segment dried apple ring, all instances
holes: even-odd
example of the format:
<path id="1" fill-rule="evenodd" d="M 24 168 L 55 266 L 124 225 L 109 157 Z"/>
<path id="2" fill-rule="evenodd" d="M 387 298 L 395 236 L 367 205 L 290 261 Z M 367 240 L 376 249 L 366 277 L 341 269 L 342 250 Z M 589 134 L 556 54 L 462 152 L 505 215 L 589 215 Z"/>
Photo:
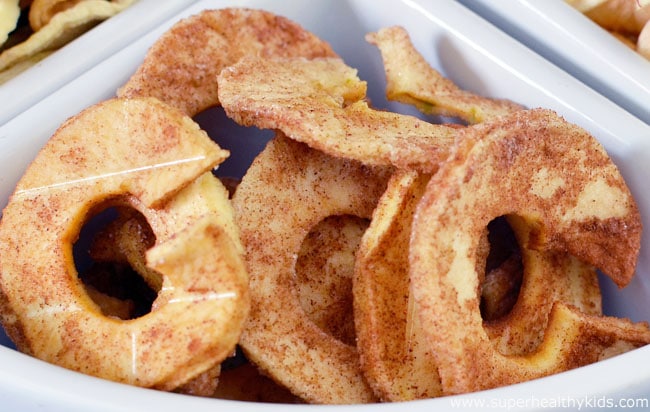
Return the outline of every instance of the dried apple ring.
<path id="1" fill-rule="evenodd" d="M 213 367 L 233 351 L 248 309 L 247 279 L 241 245 L 228 228 L 234 219 L 225 188 L 215 191 L 201 178 L 228 156 L 188 116 L 154 99 L 111 99 L 86 109 L 63 124 L 39 153 L 19 182 L 0 221 L 0 276 L 2 321 L 6 330 L 21 351 L 66 368 L 115 381 L 166 390 L 174 389 Z M 105 316 L 85 291 L 77 273 L 72 255 L 72 245 L 86 219 L 99 209 L 111 205 L 133 207 L 145 216 L 156 237 L 156 243 L 146 254 L 148 265 L 163 276 L 162 287 L 149 313 L 136 319 L 122 320 Z"/>
<path id="2" fill-rule="evenodd" d="M 0 46 L 2 46 L 7 40 L 11 32 L 16 28 L 20 15 L 21 10 L 19 4 L 19 0 L 0 0 Z"/>
<path id="3" fill-rule="evenodd" d="M 60 12 L 72 7 L 76 4 L 85 0 L 33 0 L 30 6 L 28 16 L 30 26 L 33 31 L 38 31 L 49 22 L 54 15 Z"/>
<path id="4" fill-rule="evenodd" d="M 296 283 L 296 261 L 304 238 L 315 225 L 332 215 L 353 215 L 368 219 L 385 186 L 391 168 L 370 168 L 352 160 L 334 158 L 278 133 L 255 160 L 243 178 L 233 198 L 236 218 L 246 252 L 247 267 L 250 275 L 251 311 L 240 340 L 240 344 L 246 356 L 269 376 L 306 401 L 316 403 L 361 403 L 375 400 L 374 394 L 368 386 L 359 367 L 358 355 L 355 347 L 344 343 L 322 330 L 307 314 L 300 304 Z"/>
<path id="5" fill-rule="evenodd" d="M 593 362 L 622 350 L 650 343 L 650 331 L 647 324 L 633 324 L 627 320 L 590 315 L 560 303 L 554 304 L 542 342 L 534 352 L 523 355 L 502 355 L 485 331 L 479 308 L 479 275 L 476 269 L 477 250 L 486 226 L 492 219 L 501 216 L 513 216 L 524 221 L 529 230 L 527 249 L 567 253 L 602 270 L 620 286 L 626 285 L 632 278 L 640 246 L 641 223 L 637 207 L 622 177 L 600 144 L 584 130 L 567 122 L 549 110 L 537 109 L 513 113 L 496 121 L 473 126 L 473 135 L 461 135 L 458 147 L 449 159 L 431 179 L 416 211 L 413 223 L 409 261 L 413 295 L 419 308 L 419 318 L 438 367 L 444 394 L 463 393 L 506 385 L 552 374 Z"/>
<path id="6" fill-rule="evenodd" d="M 579 10 L 598 25 L 609 31 L 625 34 L 637 34 L 643 26 L 650 18 L 650 6 L 648 2 L 644 0 L 608 0 L 599 2 L 588 7 L 578 4 L 580 2 L 571 1 L 572 6 Z"/>
<path id="7" fill-rule="evenodd" d="M 94 259 L 105 261 L 123 262 L 129 265 L 141 276 L 151 289 L 158 291 L 163 287 L 161 274 L 147 266 L 146 251 L 155 245 L 155 237 L 148 227 L 146 220 L 142 215 L 129 208 L 120 208 L 118 217 L 95 235 L 91 244 L 90 256 Z M 201 214 L 205 214 L 207 209 L 217 217 L 223 217 L 222 226 L 232 239 L 239 239 L 238 230 L 235 226 L 231 206 L 224 201 L 225 187 L 212 173 L 206 173 L 191 184 L 181 194 L 187 206 L 167 217 L 183 224 L 187 224 L 193 219 L 201 219 Z M 217 364 L 174 390 L 175 392 L 200 396 L 212 396 L 218 386 L 221 365 Z M 240 247 L 239 254 L 244 251 Z M 177 207 L 168 209 L 181 209 Z M 106 312 L 102 306 L 102 312 Z"/>
<path id="8" fill-rule="evenodd" d="M 369 165 L 382 166 L 392 165 L 403 168 L 411 168 L 426 172 L 435 171 L 441 161 L 445 159 L 454 141 L 457 128 L 449 125 L 433 124 L 408 115 L 371 109 L 366 102 L 366 83 L 358 79 L 356 71 L 337 58 L 321 58 L 309 60 L 297 58 L 281 59 L 269 59 L 253 56 L 247 56 L 234 65 L 224 69 L 218 77 L 220 101 L 228 116 L 241 125 L 280 130 L 289 137 L 333 156 L 357 160 Z"/>
<path id="9" fill-rule="evenodd" d="M 155 97 L 193 116 L 208 108 L 219 105 L 217 76 L 224 67 L 234 64 L 245 55 L 252 54 L 265 58 L 272 56 L 288 57 L 299 56 L 307 58 L 336 56 L 330 45 L 289 19 L 266 11 L 244 8 L 224 8 L 215 10 L 206 10 L 178 22 L 160 37 L 149 50 L 143 62 L 129 80 L 117 92 L 118 97 L 148 96 Z"/>
<path id="10" fill-rule="evenodd" d="M 384 401 L 403 401 L 436 397 L 442 394 L 437 368 L 424 337 L 411 296 L 408 273 L 408 251 L 412 215 L 430 177 L 412 171 L 398 170 L 390 179 L 386 190 L 380 199 L 371 219 L 370 225 L 361 239 L 354 268 L 353 285 L 353 299 L 358 351 L 360 355 L 362 370 L 377 395 Z"/>
<path id="11" fill-rule="evenodd" d="M 639 53 L 645 58 L 650 60 L 650 21 L 645 24 L 645 25 L 640 32 L 637 39 L 636 48 Z"/>
<path id="12" fill-rule="evenodd" d="M 386 77 L 386 95 L 388 99 L 416 106 L 422 113 L 440 116 L 457 117 L 469 123 L 478 123 L 494 117 L 510 113 L 522 109 L 521 105 L 508 100 L 483 97 L 460 88 L 451 80 L 443 76 L 429 64 L 413 45 L 407 32 L 402 26 L 390 26 L 365 36 L 367 40 L 378 47 L 382 55 Z"/>
<path id="13" fill-rule="evenodd" d="M 383 400 L 398 401 L 429 398 L 443 395 L 436 364 L 418 317 L 418 307 L 411 294 L 408 253 L 413 216 L 431 176 L 400 170 L 393 175 L 373 214 L 370 226 L 363 236 L 357 255 L 353 285 L 355 322 L 362 368 L 374 390 Z M 600 314 L 600 291 L 595 270 L 566 255 L 548 254 L 524 248 L 520 251 L 525 262 L 524 281 L 519 293 L 514 296 L 521 296 L 506 315 L 484 324 L 489 336 L 502 353 L 515 354 L 528 353 L 540 343 L 554 301 L 559 301 L 578 307 L 589 313 Z M 482 293 L 481 302 L 495 305 L 500 304 L 501 294 Z M 525 227 L 514 227 L 520 244 L 527 245 Z M 486 258 L 490 248 L 486 232 L 483 236 L 486 243 L 483 253 Z M 479 277 L 483 277 L 484 265 L 476 267 Z M 509 268 L 498 266 L 506 272 Z"/>

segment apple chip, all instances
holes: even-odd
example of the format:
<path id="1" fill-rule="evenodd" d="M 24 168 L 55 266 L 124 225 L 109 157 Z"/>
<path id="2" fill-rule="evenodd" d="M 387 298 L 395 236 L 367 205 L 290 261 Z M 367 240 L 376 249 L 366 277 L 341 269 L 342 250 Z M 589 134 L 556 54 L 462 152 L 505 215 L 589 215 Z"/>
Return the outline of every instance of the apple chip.
<path id="1" fill-rule="evenodd" d="M 636 51 L 643 56 L 650 59 L 648 33 L 649 29 L 645 29 L 650 21 L 650 1 L 646 0 L 565 0 L 572 6 L 601 27 L 607 30 L 625 45 Z"/>
<path id="2" fill-rule="evenodd" d="M 357 160 L 369 165 L 391 165 L 425 171 L 436 170 L 440 162 L 446 158 L 455 139 L 456 127 L 429 123 L 415 117 L 371 108 L 366 101 L 366 83 L 358 79 L 356 70 L 348 66 L 340 58 L 300 59 L 267 59 L 254 56 L 249 56 L 222 71 L 218 78 L 219 88 L 219 99 L 227 114 L 239 124 L 267 129 L 279 129 L 289 137 L 334 156 Z"/>
<path id="3" fill-rule="evenodd" d="M 54 50 L 49 50 L 47 51 L 40 52 L 24 60 L 22 60 L 8 68 L 6 70 L 0 71 L 0 85 L 13 78 L 36 64 L 41 61 L 54 52 Z"/>
<path id="4" fill-rule="evenodd" d="M 480 276 L 476 269 L 480 240 L 489 221 L 500 216 L 510 216 L 526 228 L 524 249 L 575 257 L 587 264 L 599 268 L 621 287 L 629 283 L 633 275 L 641 240 L 641 220 L 637 206 L 620 174 L 599 143 L 584 130 L 567 122 L 552 111 L 538 109 L 518 112 L 476 126 L 472 136 L 462 136 L 449 161 L 431 178 L 414 214 L 409 253 L 410 275 L 414 297 L 420 309 L 419 318 L 437 364 L 444 394 L 455 394 L 497 387 L 549 375 L 594 362 L 604 357 L 650 343 L 650 330 L 647 323 L 634 324 L 628 320 L 588 314 L 573 305 L 560 301 L 553 302 L 541 343 L 531 353 L 503 354 L 491 340 L 480 313 L 478 295 Z"/>
<path id="5" fill-rule="evenodd" d="M 368 219 L 393 168 L 371 168 L 353 160 L 335 158 L 278 133 L 254 161 L 239 185 L 233 199 L 236 221 L 240 229 L 250 278 L 251 312 L 241 337 L 240 344 L 246 356 L 265 373 L 307 402 L 344 404 L 372 402 L 376 399 L 359 368 L 359 356 L 354 345 L 347 344 L 327 333 L 316 324 L 302 307 L 296 288 L 296 261 L 304 240 L 310 230 L 331 215 L 350 215 Z"/>
<path id="6" fill-rule="evenodd" d="M 413 105 L 424 113 L 439 116 L 457 117 L 469 123 L 477 123 L 493 117 L 510 113 L 524 107 L 508 100 L 487 98 L 467 91 L 460 88 L 452 81 L 433 68 L 414 47 L 406 30 L 399 26 L 392 26 L 367 35 L 366 39 L 379 48 L 383 59 L 387 82 L 386 94 L 388 99 L 394 100 Z"/>
<path id="7" fill-rule="evenodd" d="M 431 176 L 400 170 L 393 175 L 373 214 L 370 226 L 363 236 L 356 258 L 353 285 L 357 343 L 363 370 L 370 384 L 383 401 L 402 401 L 435 397 L 443 394 L 435 358 L 419 317 L 420 310 L 413 296 L 409 275 L 408 251 L 414 215 Z M 478 263 L 476 269 L 480 276 L 493 281 L 482 289 L 481 303 L 489 307 L 505 307 L 484 316 L 486 333 L 502 354 L 518 355 L 532 352 L 541 342 L 553 304 L 557 301 L 572 305 L 590 314 L 600 314 L 600 291 L 594 268 L 566 254 L 554 254 L 535 251 L 523 246 L 523 283 L 520 288 L 516 281 L 519 269 L 516 257 L 509 257 L 494 267 Z M 507 256 L 511 251 L 504 245 L 490 245 L 486 230 L 479 247 L 484 263 L 492 246 Z M 514 226 L 522 246 L 527 244 L 527 228 Z M 491 238 L 505 244 L 505 235 L 498 233 Z M 509 302 L 503 295 L 514 294 L 515 302 Z"/>
<path id="8" fill-rule="evenodd" d="M 66 10 L 85 0 L 33 0 L 30 6 L 28 15 L 29 23 L 33 31 L 37 31 L 47 24 L 56 13 Z"/>
<path id="9" fill-rule="evenodd" d="M 361 240 L 355 263 L 353 282 L 354 312 L 357 335 L 357 345 L 360 355 L 362 369 L 370 385 L 382 401 L 403 401 L 436 397 L 442 394 L 437 366 L 419 321 L 417 308 L 410 292 L 408 253 L 412 217 L 430 176 L 411 171 L 398 170 L 391 178 L 373 213 L 370 225 Z"/>
<path id="10" fill-rule="evenodd" d="M 175 389 L 217 365 L 233 351 L 248 311 L 248 282 L 239 239 L 226 189 L 210 172 L 229 155 L 210 139 L 190 117 L 154 99 L 110 99 L 91 106 L 62 124 L 32 162 L 16 187 L 0 223 L 0 246 L 3 259 L 0 263 L 3 326 L 21 351 L 66 368 L 110 380 L 166 390 Z M 123 321 L 107 317 L 85 291 L 77 270 L 72 250 L 83 225 L 89 218 L 107 207 L 133 207 L 145 217 L 155 235 L 155 243 L 144 255 L 147 267 L 161 275 L 163 284 L 149 312 L 137 318 Z"/>
<path id="11" fill-rule="evenodd" d="M 650 18 L 650 1 L 646 0 L 606 0 L 590 8 L 584 10 L 583 13 L 593 21 L 602 27 L 608 30 L 621 33 L 638 33 Z"/>
<path id="12" fill-rule="evenodd" d="M 223 68 L 235 63 L 244 56 L 251 54 L 267 58 L 273 56 L 283 57 L 300 56 L 307 58 L 336 56 L 329 44 L 287 18 L 262 10 L 234 7 L 212 10 L 205 10 L 178 22 L 157 40 L 149 50 L 142 64 L 127 82 L 118 90 L 117 95 L 126 97 L 143 96 L 155 97 L 193 116 L 205 109 L 219 104 L 217 76 Z"/>
<path id="13" fill-rule="evenodd" d="M 19 0 L 0 0 L 0 46 L 6 42 L 10 33 L 16 28 L 20 13 Z"/>

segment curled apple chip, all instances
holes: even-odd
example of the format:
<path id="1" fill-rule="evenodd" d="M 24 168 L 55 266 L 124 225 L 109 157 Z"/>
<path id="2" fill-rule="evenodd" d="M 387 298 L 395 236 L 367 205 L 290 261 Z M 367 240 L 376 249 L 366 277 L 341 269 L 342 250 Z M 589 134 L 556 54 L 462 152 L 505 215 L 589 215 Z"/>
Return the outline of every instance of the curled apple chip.
<path id="1" fill-rule="evenodd" d="M 587 8 L 582 9 L 584 14 L 600 26 L 608 30 L 619 33 L 634 34 L 638 33 L 650 18 L 650 2 L 647 0 L 606 0 Z"/>
<path id="2" fill-rule="evenodd" d="M 75 7 L 80 3 L 87 1 L 92 1 L 98 3 L 94 0 L 32 0 L 28 10 L 28 18 L 30 27 L 34 32 L 38 31 L 47 25 L 55 15 Z M 103 0 L 104 3 L 112 3 L 117 5 L 126 6 L 134 2 L 133 0 Z M 92 5 L 91 8 L 99 8 L 103 6 Z"/>
<path id="3" fill-rule="evenodd" d="M 650 343 L 650 330 L 647 324 L 585 313 L 574 306 L 560 301 L 553 302 L 541 343 L 529 354 L 503 354 L 492 341 L 482 319 L 479 307 L 479 272 L 476 268 L 484 228 L 493 218 L 510 215 L 528 230 L 523 248 L 567 254 L 600 269 L 621 287 L 631 280 L 640 248 L 641 220 L 636 204 L 617 169 L 600 144 L 584 130 L 563 120 L 552 111 L 538 109 L 518 112 L 474 127 L 474 135 L 461 137 L 459 145 L 449 159 L 430 180 L 415 213 L 409 255 L 410 275 L 420 320 L 437 365 L 444 394 L 464 393 L 506 385 L 556 373 L 597 361 L 603 357 Z M 488 182 L 499 182 L 498 190 Z"/>
<path id="4" fill-rule="evenodd" d="M 111 380 L 171 391 L 214 368 L 234 350 L 248 311 L 248 280 L 227 191 L 211 174 L 211 170 L 227 158 L 228 152 L 220 148 L 188 116 L 154 99 L 111 99 L 87 108 L 64 123 L 41 150 L 17 185 L 0 221 L 0 287 L 3 300 L 1 318 L 6 331 L 21 351 L 63 367 Z M 155 244 L 145 252 L 147 267 L 161 275 L 162 284 L 150 312 L 134 319 L 123 320 L 105 315 L 87 292 L 78 274 L 72 248 L 86 220 L 101 210 L 112 206 L 133 208 L 145 217 L 155 236 Z"/>
<path id="5" fill-rule="evenodd" d="M 29 24 L 33 31 L 37 31 L 47 24 L 55 14 L 70 8 L 79 3 L 86 0 L 32 0 L 29 9 L 28 16 Z"/>
<path id="6" fill-rule="evenodd" d="M 468 123 L 478 123 L 493 117 L 511 113 L 524 107 L 509 100 L 489 98 L 478 95 L 462 89 L 449 79 L 433 68 L 414 47 L 406 30 L 399 26 L 391 26 L 367 35 L 366 39 L 379 48 L 383 59 L 387 82 L 386 93 L 388 99 L 394 100 L 413 105 L 425 114 L 452 117 L 456 117 Z"/>
<path id="7" fill-rule="evenodd" d="M 597 267 L 622 288 L 631 281 L 640 247 L 641 227 L 638 209 L 619 172 L 592 136 L 546 109 L 527 110 L 509 101 L 478 96 L 457 86 L 425 61 L 401 27 L 387 27 L 365 37 L 379 48 L 385 65 L 388 98 L 414 105 L 426 114 L 456 117 L 469 125 L 439 124 L 373 107 L 367 97 L 367 84 L 321 39 L 290 20 L 264 10 L 225 8 L 206 10 L 178 22 L 156 42 L 116 97 L 91 107 L 65 122 L 28 167 L 0 220 L 0 320 L 19 350 L 67 368 L 119 382 L 188 394 L 246 400 L 343 404 L 411 400 L 469 392 L 520 382 L 581 366 L 650 343 L 648 324 L 602 316 Z M 218 104 L 239 124 L 274 130 L 275 135 L 240 179 L 216 179 L 211 171 L 228 156 L 190 117 Z M 106 209 L 119 211 L 117 219 L 96 234 L 89 254 L 94 260 L 129 266 L 154 293 L 144 314 L 135 302 L 111 295 L 95 281 L 102 271 L 78 273 L 74 249 L 83 225 Z M 98 1 L 35 0 L 34 22 L 46 34 L 64 14 Z M 491 236 L 495 220 L 508 226 L 514 239 Z M 10 71 L 28 63 L 17 56 Z M 244 364 L 224 362 L 235 353 Z M 102 1 L 103 7 L 126 3 Z"/>
<path id="8" fill-rule="evenodd" d="M 256 159 L 243 178 L 233 198 L 236 220 L 240 228 L 250 278 L 251 312 L 241 337 L 240 344 L 246 356 L 266 374 L 304 400 L 316 403 L 361 403 L 375 401 L 375 395 L 367 384 L 360 368 L 356 347 L 340 340 L 320 328 L 301 304 L 297 288 L 296 261 L 305 237 L 313 227 L 331 215 L 350 215 L 368 219 L 392 169 L 375 169 L 351 160 L 334 158 L 278 133 Z"/>
<path id="9" fill-rule="evenodd" d="M 6 42 L 11 32 L 16 28 L 18 20 L 20 16 L 20 11 L 19 0 L 0 0 L 0 46 Z"/>
<path id="10" fill-rule="evenodd" d="M 307 58 L 330 56 L 336 55 L 327 43 L 287 18 L 262 10 L 243 8 L 224 8 L 213 10 L 205 10 L 178 22 L 160 37 L 147 53 L 143 62 L 129 80 L 117 92 L 117 96 L 148 96 L 155 97 L 193 116 L 205 109 L 219 104 L 217 76 L 223 68 L 235 63 L 244 56 L 251 54 L 266 58 L 273 56 L 287 57 L 300 56 Z"/>
<path id="11" fill-rule="evenodd" d="M 409 243 L 413 214 L 430 176 L 411 171 L 399 170 L 392 176 L 373 213 L 370 224 L 361 240 L 354 267 L 353 288 L 353 297 L 358 349 L 360 354 L 361 366 L 368 381 L 379 398 L 384 401 L 403 401 L 439 397 L 442 393 L 437 367 L 417 316 L 419 311 L 414 305 L 410 290 L 408 257 Z"/>
<path id="12" fill-rule="evenodd" d="M 646 39 L 648 30 L 644 29 L 650 21 L 650 1 L 646 0 L 565 0 L 572 6 L 601 27 L 608 31 L 625 45 L 634 50 L 646 58 L 650 59 L 650 53 L 648 53 L 648 40 Z"/>
<path id="13" fill-rule="evenodd" d="M 353 285 L 357 343 L 365 376 L 381 399 L 388 401 L 402 401 L 435 397 L 443 395 L 437 363 L 419 317 L 420 310 L 413 296 L 409 273 L 410 267 L 408 253 L 414 215 L 431 177 L 411 171 L 397 171 L 392 177 L 373 214 L 370 225 L 364 234 L 356 258 Z M 523 269 L 517 265 L 517 255 L 504 245 L 489 244 L 487 232 L 482 237 L 476 267 L 478 276 L 484 278 L 480 295 L 481 305 L 491 308 L 505 306 L 492 312 L 481 308 L 481 314 L 486 330 L 493 344 L 502 354 L 519 355 L 531 352 L 539 345 L 554 303 L 561 302 L 575 306 L 587 313 L 600 314 L 600 291 L 595 270 L 566 254 L 553 254 L 535 251 L 524 247 L 520 248 Z M 505 256 L 500 262 L 496 257 L 488 272 L 485 262 L 492 247 Z M 527 244 L 525 227 L 513 226 L 522 246 Z M 495 241 L 505 243 L 508 239 L 496 229 Z M 508 294 L 514 295 L 514 303 L 505 298 Z"/>
<path id="14" fill-rule="evenodd" d="M 357 160 L 369 165 L 382 166 L 392 165 L 424 171 L 435 170 L 448 154 L 456 133 L 456 127 L 429 123 L 412 116 L 372 109 L 366 101 L 366 84 L 357 77 L 356 70 L 348 66 L 340 58 L 299 59 L 267 59 L 254 56 L 249 56 L 223 70 L 218 77 L 219 89 L 219 99 L 227 114 L 239 124 L 266 129 L 278 129 L 289 137 L 333 156 Z"/>
<path id="15" fill-rule="evenodd" d="M 155 237 L 144 216 L 133 209 L 121 206 L 118 210 L 118 217 L 96 234 L 90 246 L 90 255 L 92 259 L 101 263 L 108 262 L 129 267 L 142 277 L 150 290 L 159 293 L 163 286 L 161 274 L 147 266 L 146 251 L 155 245 Z M 195 201 L 205 202 L 208 208 L 212 208 L 215 216 L 226 216 L 221 209 L 229 210 L 229 205 L 220 200 L 225 192 L 218 179 L 210 173 L 206 173 L 191 185 L 190 192 Z M 96 294 L 90 296 L 107 316 L 116 316 L 122 319 L 130 319 L 138 317 L 137 305 L 132 301 L 144 298 L 136 295 L 128 301 L 111 298 L 110 283 L 117 281 L 109 277 L 109 290 L 104 290 L 98 299 Z M 174 389 L 175 392 L 197 396 L 213 396 L 219 383 L 221 364 L 216 365 Z M 203 213 L 205 208 L 195 206 L 186 208 L 185 220 L 202 218 L 194 213 Z M 223 226 L 234 240 L 239 238 L 237 229 L 229 219 L 223 219 Z M 97 291 L 93 284 L 93 276 L 80 273 L 87 291 Z M 118 267 L 117 273 L 125 270 Z M 137 289 L 130 284 L 130 289 Z M 103 280 L 104 285 L 108 282 Z"/>

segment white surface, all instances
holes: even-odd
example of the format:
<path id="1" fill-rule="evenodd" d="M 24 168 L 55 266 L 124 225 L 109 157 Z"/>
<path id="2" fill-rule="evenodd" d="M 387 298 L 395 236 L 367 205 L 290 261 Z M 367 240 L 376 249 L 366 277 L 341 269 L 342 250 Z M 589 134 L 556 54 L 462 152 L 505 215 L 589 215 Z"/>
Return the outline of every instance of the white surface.
<path id="1" fill-rule="evenodd" d="M 459 1 L 548 59 L 612 100 L 650 125 L 650 62 L 629 48 L 562 0 L 512 0 L 507 2 L 507 6 L 502 2 L 490 0 L 459 0 Z"/>
<path id="2" fill-rule="evenodd" d="M 0 127 L 0 207 L 4 204 L 27 164 L 63 120 L 96 101 L 113 96 L 115 91 L 134 71 L 148 48 L 163 31 L 180 18 L 203 9 L 234 5 L 266 8 L 294 19 L 330 42 L 349 64 L 359 68 L 361 77 L 368 81 L 373 103 L 387 105 L 383 97 L 383 70 L 377 50 L 363 40 L 364 33 L 398 23 L 408 29 L 416 46 L 431 63 L 463 87 L 489 96 L 509 98 L 531 107 L 545 107 L 555 109 L 569 120 L 589 129 L 604 145 L 619 166 L 638 200 L 646 228 L 650 226 L 650 194 L 645 190 L 650 169 L 650 127 L 640 121 L 482 20 L 455 1 L 396 0 L 236 1 L 205 0 L 199 2 L 108 58 Z M 235 411 L 252 409 L 250 404 L 195 398 L 125 386 L 80 375 L 25 356 L 0 346 L 0 409 L 30 411 L 43 410 L 88 411 L 150 410 Z M 503 410 L 549 410 L 548 403 L 592 401 L 597 397 L 609 397 L 616 402 L 629 396 L 650 398 L 650 347 L 645 347 L 609 360 L 544 379 L 471 395 L 413 402 L 406 407 L 414 411 L 449 410 L 462 400 L 485 402 L 486 406 L 465 404 L 463 410 L 483 410 L 491 405 Z M 647 233 L 643 239 L 638 275 L 631 286 L 619 292 L 605 281 L 604 290 L 607 313 L 642 320 L 650 319 L 650 243 Z M 364 406 L 330 407 L 339 411 L 402 411 L 406 406 L 399 403 Z M 255 405 L 255 410 L 286 411 L 288 406 Z M 291 410 L 311 410 L 313 406 L 291 406 Z"/>
<path id="3" fill-rule="evenodd" d="M 4 123 L 30 106 L 107 57 L 126 46 L 131 40 L 144 34 L 161 21 L 170 17 L 195 0 L 161 1 L 157 0 L 138 0 L 136 3 L 112 18 L 105 21 L 26 71 L 0 86 L 0 124 Z"/>

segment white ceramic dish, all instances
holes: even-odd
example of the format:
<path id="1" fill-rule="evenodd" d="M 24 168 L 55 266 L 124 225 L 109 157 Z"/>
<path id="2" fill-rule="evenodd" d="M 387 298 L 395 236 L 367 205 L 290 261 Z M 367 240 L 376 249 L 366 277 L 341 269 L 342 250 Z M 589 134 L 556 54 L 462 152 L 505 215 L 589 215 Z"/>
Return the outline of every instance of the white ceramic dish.
<path id="1" fill-rule="evenodd" d="M 132 39 L 137 38 L 151 29 L 161 21 L 170 17 L 195 0 L 179 0 L 163 2 L 155 0 L 140 0 L 123 12 L 104 22 L 23 73 L 0 86 L 0 124 L 4 123 L 30 106 L 107 57 L 126 46 Z"/>
<path id="2" fill-rule="evenodd" d="M 650 62 L 624 45 L 607 32 L 562 0 L 510 0 L 506 7 L 500 2 L 488 0 L 459 0 L 459 1 L 531 48 L 649 124 L 650 118 Z"/>
<path id="3" fill-rule="evenodd" d="M 389 106 L 383 98 L 383 71 L 377 50 L 363 41 L 364 33 L 397 23 L 408 29 L 416 46 L 432 64 L 463 87 L 485 95 L 509 98 L 531 107 L 546 107 L 556 110 L 569 120 L 588 129 L 604 144 L 623 174 L 638 200 L 646 227 L 650 227 L 650 194 L 645 190 L 650 169 L 650 127 L 573 78 L 475 15 L 456 1 L 398 0 L 317 0 L 313 1 L 241 0 L 203 0 L 195 3 L 41 100 L 0 127 L 0 207 L 4 207 L 10 193 L 30 160 L 63 120 L 95 102 L 113 96 L 117 87 L 127 79 L 141 61 L 148 47 L 178 19 L 205 9 L 236 5 L 264 8 L 294 19 L 330 42 L 349 64 L 359 68 L 361 77 L 368 80 L 373 103 Z M 145 410 L 242 411 L 251 409 L 252 404 L 195 398 L 126 386 L 89 377 L 53 366 L 0 346 L 0 408 L 4 410 L 127 411 Z M 650 398 L 650 369 L 640 366 L 650 364 L 650 346 L 617 357 L 555 376 L 475 394 L 413 402 L 407 406 L 400 404 L 322 407 L 346 411 L 397 411 L 406 408 L 418 411 L 460 409 L 481 410 L 488 408 L 523 410 L 562 409 L 569 402 L 575 407 L 601 398 L 615 402 Z M 645 234 L 636 278 L 630 287 L 619 291 L 606 280 L 602 284 L 607 313 L 639 320 L 650 320 L 650 238 Z M 307 411 L 315 407 L 303 405 L 254 405 L 256 410 L 276 411 L 285 410 Z M 206 128 L 214 127 L 206 115 Z"/>

